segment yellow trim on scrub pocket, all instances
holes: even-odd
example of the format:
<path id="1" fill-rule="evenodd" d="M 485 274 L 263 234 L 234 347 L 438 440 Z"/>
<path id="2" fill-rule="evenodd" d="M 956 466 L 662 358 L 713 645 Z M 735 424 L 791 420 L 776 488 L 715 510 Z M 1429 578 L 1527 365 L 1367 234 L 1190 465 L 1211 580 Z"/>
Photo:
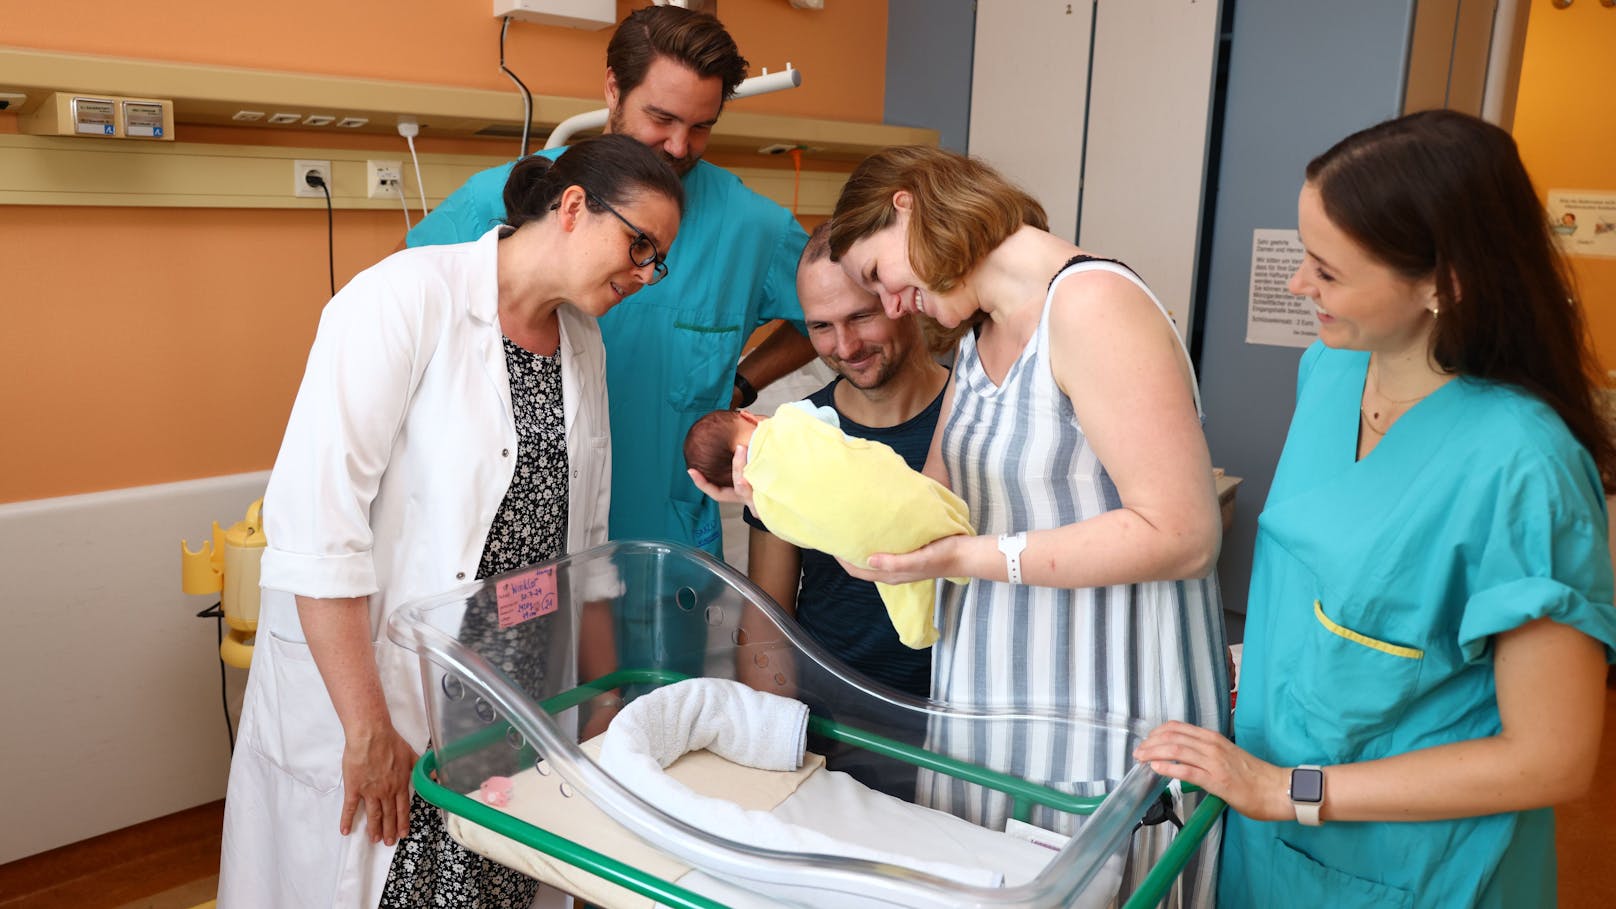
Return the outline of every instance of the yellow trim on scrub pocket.
<path id="1" fill-rule="evenodd" d="M 1374 639 L 1340 625 L 1330 619 L 1324 612 L 1320 600 L 1315 600 L 1315 614 L 1320 623 L 1329 631 L 1343 638 L 1393 656 L 1409 659 L 1423 659 L 1424 654 L 1423 650 L 1392 644 Z"/>

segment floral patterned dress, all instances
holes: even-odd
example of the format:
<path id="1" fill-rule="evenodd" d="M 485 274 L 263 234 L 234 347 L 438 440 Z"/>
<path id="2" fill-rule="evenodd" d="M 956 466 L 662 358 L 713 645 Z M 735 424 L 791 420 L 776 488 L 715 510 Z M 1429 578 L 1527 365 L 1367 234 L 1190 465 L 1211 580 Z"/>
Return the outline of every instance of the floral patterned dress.
<path id="1" fill-rule="evenodd" d="M 477 575 L 482 578 L 564 554 L 569 495 L 560 352 L 546 357 L 521 348 L 507 337 L 504 344 L 518 444 L 517 462 L 512 481 L 487 536 Z M 422 907 L 506 907 L 524 909 L 533 901 L 539 882 L 465 849 L 446 833 L 441 812 L 417 795 L 412 798 L 409 835 L 398 843 L 380 904 L 383 909 L 418 909 Z M 460 637 L 499 666 L 515 683 L 534 691 L 545 672 L 549 622 L 531 622 L 505 629 L 498 628 L 495 608 L 468 608 Z"/>

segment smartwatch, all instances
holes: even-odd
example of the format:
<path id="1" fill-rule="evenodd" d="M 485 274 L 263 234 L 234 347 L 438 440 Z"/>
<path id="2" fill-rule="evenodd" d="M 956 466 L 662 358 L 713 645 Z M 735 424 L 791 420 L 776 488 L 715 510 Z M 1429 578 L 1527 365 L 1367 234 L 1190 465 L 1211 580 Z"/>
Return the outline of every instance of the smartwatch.
<path id="1" fill-rule="evenodd" d="M 1026 532 L 1022 532 L 1014 534 L 1003 534 L 998 537 L 997 546 L 998 550 L 1005 555 L 1008 583 L 1018 585 L 1022 583 L 1022 578 L 1020 562 L 1020 555 L 1026 547 Z"/>
<path id="2" fill-rule="evenodd" d="M 1319 826 L 1323 823 L 1320 814 L 1324 791 L 1324 776 L 1322 768 L 1317 765 L 1299 765 L 1291 771 L 1289 796 L 1295 811 L 1297 822 L 1307 826 Z"/>
<path id="3" fill-rule="evenodd" d="M 743 408 L 749 406 L 758 399 L 758 391 L 743 375 L 737 372 L 734 377 L 734 386 L 740 393 L 739 407 Z"/>

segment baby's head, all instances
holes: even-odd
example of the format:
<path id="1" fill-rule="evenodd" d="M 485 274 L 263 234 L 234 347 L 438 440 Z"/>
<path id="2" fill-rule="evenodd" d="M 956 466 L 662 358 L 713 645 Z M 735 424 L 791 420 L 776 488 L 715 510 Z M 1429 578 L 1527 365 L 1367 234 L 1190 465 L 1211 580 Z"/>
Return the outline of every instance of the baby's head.
<path id="1" fill-rule="evenodd" d="M 718 410 L 709 413 L 698 419 L 687 434 L 683 448 L 687 467 L 695 470 L 716 487 L 727 488 L 734 486 L 733 458 L 736 447 L 748 443 L 760 420 L 757 416 L 746 411 Z"/>

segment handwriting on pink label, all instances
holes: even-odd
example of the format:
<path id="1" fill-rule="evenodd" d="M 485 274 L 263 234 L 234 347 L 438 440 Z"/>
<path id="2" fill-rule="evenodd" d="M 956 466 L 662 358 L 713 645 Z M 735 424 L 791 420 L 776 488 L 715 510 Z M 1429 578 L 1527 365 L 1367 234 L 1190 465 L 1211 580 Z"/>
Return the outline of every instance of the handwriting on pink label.
<path id="1" fill-rule="evenodd" d="M 553 565 L 529 570 L 498 581 L 496 587 L 499 627 L 505 629 L 556 611 L 558 607 L 556 588 L 555 569 Z"/>

